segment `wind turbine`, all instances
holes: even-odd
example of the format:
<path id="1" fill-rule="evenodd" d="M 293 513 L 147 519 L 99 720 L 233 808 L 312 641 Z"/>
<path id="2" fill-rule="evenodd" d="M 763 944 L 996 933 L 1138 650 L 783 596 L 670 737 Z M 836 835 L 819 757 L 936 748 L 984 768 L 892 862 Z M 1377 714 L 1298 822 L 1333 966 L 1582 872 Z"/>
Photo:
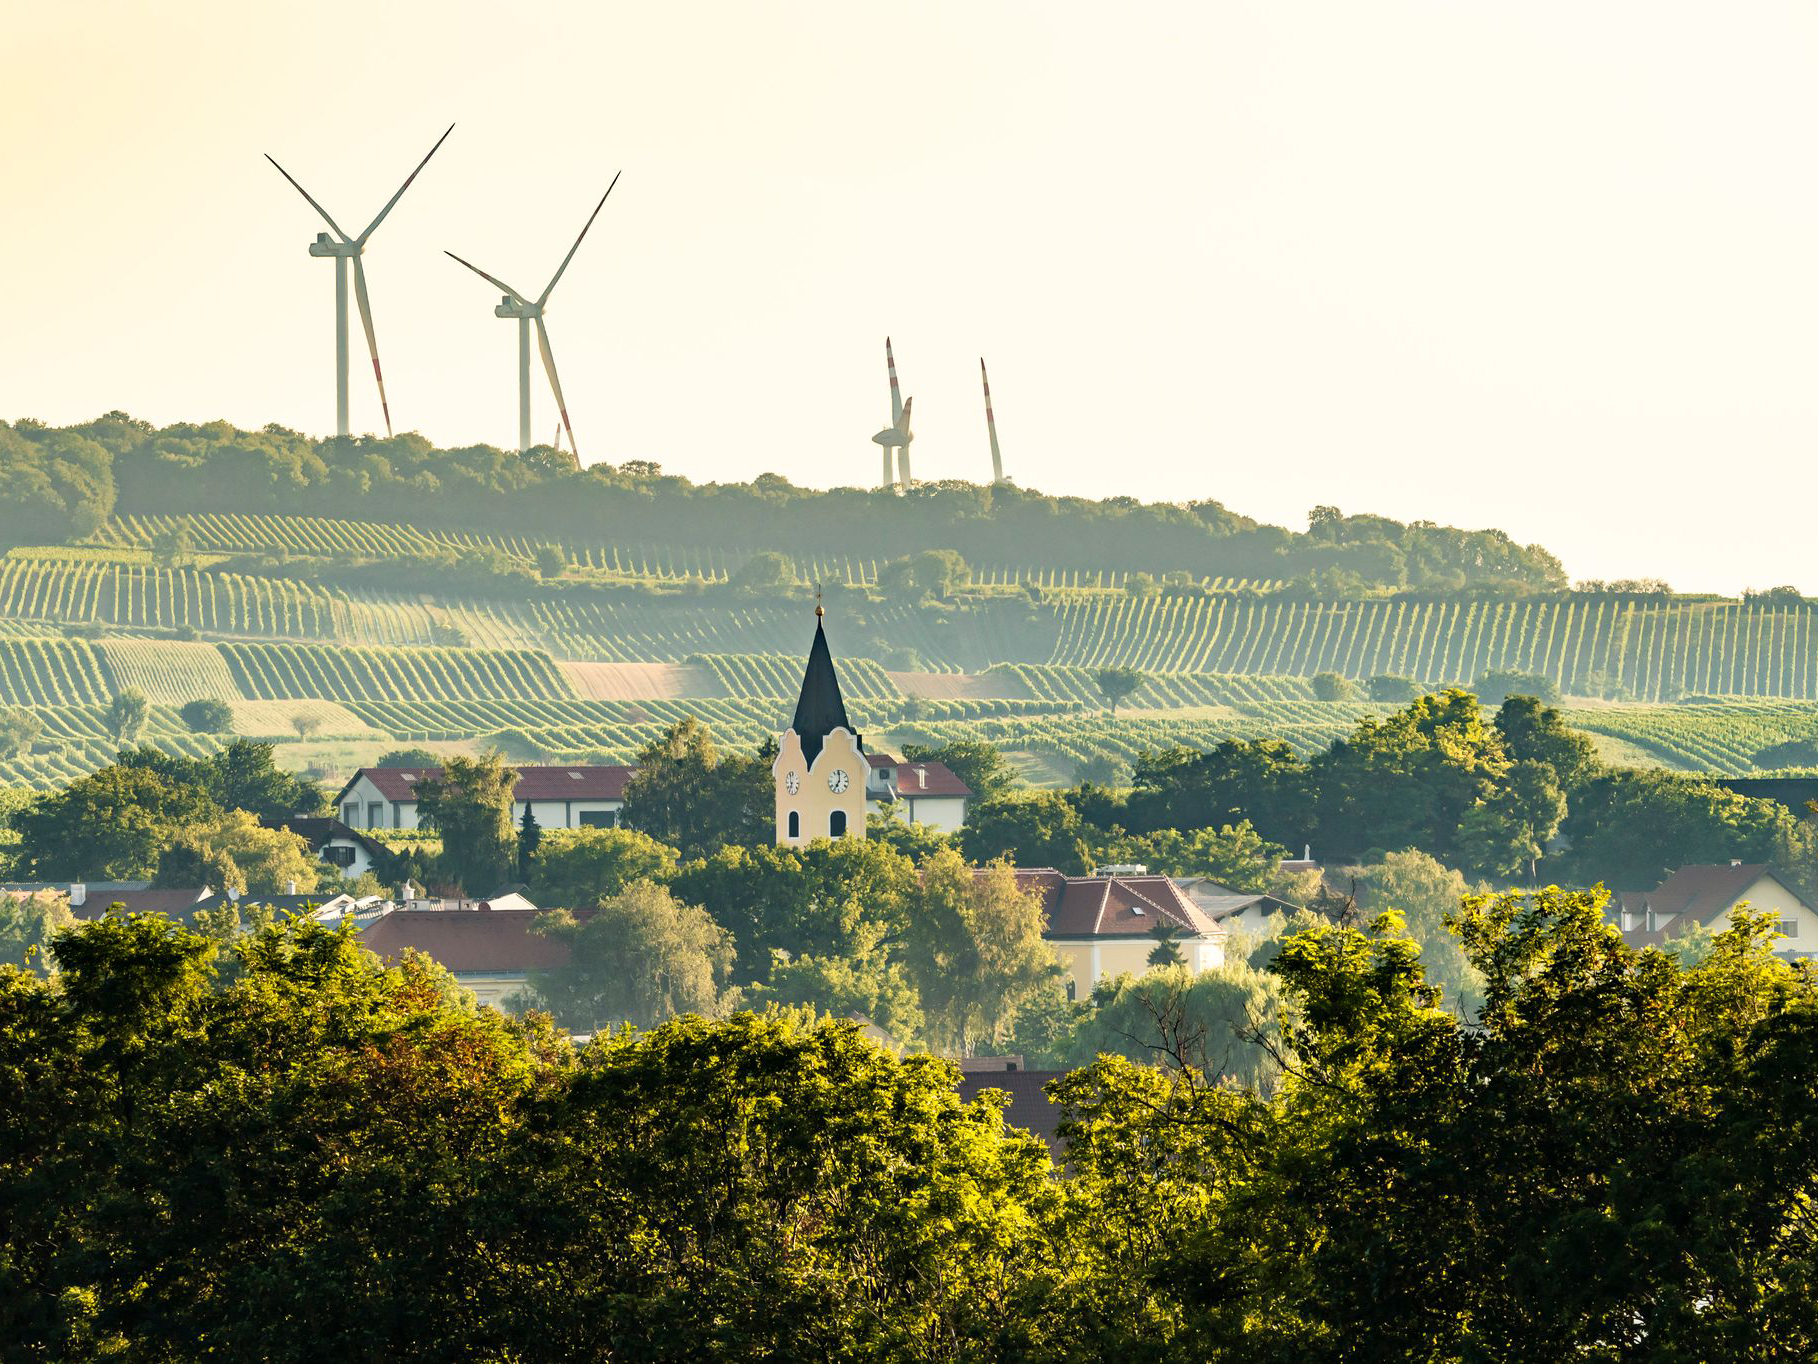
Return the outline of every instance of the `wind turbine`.
<path id="1" fill-rule="evenodd" d="M 999 485 L 1005 482 L 990 394 L 989 383 L 984 359 L 981 356 L 981 374 L 993 472 L 993 484 Z"/>
<path id="2" fill-rule="evenodd" d="M 392 434 L 388 403 L 385 393 L 362 260 L 365 244 L 452 130 L 452 123 L 365 230 L 357 238 L 349 238 L 322 206 L 268 153 L 267 158 L 319 214 L 339 240 L 331 240 L 327 233 L 319 233 L 308 249 L 312 257 L 333 257 L 336 263 L 336 408 L 337 436 L 344 438 L 349 435 L 349 365 L 347 263 L 352 259 L 356 297 L 378 387 L 388 435 Z"/>
<path id="3" fill-rule="evenodd" d="M 873 435 L 872 440 L 883 448 L 882 478 L 881 487 L 887 489 L 899 482 L 892 469 L 892 452 L 896 452 L 899 458 L 901 486 L 906 487 L 910 481 L 909 444 L 913 439 L 909 423 L 909 411 L 913 398 L 906 405 L 901 395 L 890 338 L 886 338 L 886 348 L 892 415 L 891 425 Z"/>
<path id="4" fill-rule="evenodd" d="M 569 439 L 570 451 L 578 457 L 578 451 L 543 318 L 545 305 L 618 180 L 620 173 L 616 174 L 556 272 L 540 295 L 534 301 L 450 251 L 446 254 L 502 291 L 501 302 L 493 308 L 496 317 L 517 319 L 519 326 L 518 388 L 519 392 L 519 452 L 527 451 L 531 445 L 530 354 L 530 323 L 534 320 L 542 361 Z"/>

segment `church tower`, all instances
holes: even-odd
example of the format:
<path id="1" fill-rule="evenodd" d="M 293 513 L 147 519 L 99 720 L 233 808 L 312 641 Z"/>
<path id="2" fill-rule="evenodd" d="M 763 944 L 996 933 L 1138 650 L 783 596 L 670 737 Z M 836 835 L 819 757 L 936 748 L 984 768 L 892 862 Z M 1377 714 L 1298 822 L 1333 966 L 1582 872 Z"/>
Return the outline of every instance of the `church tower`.
<path id="1" fill-rule="evenodd" d="M 777 844 L 801 847 L 817 838 L 864 837 L 868 764 L 862 748 L 862 737 L 854 731 L 846 712 L 823 628 L 824 610 L 816 604 L 816 628 L 793 721 L 781 737 L 773 768 Z"/>

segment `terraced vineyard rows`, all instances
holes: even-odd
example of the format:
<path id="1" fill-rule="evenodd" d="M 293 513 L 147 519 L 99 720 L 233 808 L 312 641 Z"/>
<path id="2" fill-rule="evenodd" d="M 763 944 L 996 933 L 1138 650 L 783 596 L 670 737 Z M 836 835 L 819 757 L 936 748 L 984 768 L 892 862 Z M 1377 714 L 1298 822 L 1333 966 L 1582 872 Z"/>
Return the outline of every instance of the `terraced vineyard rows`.
<path id="1" fill-rule="evenodd" d="M 251 699 L 403 700 L 426 697 L 463 699 L 484 698 L 572 698 L 573 692 L 547 655 L 529 651 L 487 651 L 452 649 L 332 649 L 319 646 L 272 643 L 227 643 L 219 647 L 242 693 Z"/>
<path id="2" fill-rule="evenodd" d="M 1755 771 L 1797 767 L 1812 768 L 1818 763 L 1789 763 L 1757 759 L 1766 749 L 1792 741 L 1818 741 L 1818 705 L 1729 701 L 1717 704 L 1607 707 L 1568 710 L 1565 718 L 1574 727 L 1627 741 L 1671 767 L 1729 775 L 1746 775 Z"/>
<path id="3" fill-rule="evenodd" d="M 57 706 L 108 703 L 113 693 L 102 658 L 92 646 L 80 640 L 0 638 L 0 705 L 23 706 Z"/>
<path id="4" fill-rule="evenodd" d="M 1407 675 L 1431 683 L 1474 680 L 1492 668 L 1544 673 L 1569 692 L 1620 693 L 1643 701 L 1697 694 L 1759 695 L 1818 700 L 1818 639 L 1811 605 L 1585 597 L 1514 601 L 1375 601 L 1332 603 L 1234 597 L 1154 597 L 1143 599 L 1099 598 L 1058 603 L 1061 629 L 1049 662 L 1085 666 L 1124 665 L 1154 670 L 1308 674 L 1327 670 L 1358 678 L 1379 674 Z"/>
<path id="5" fill-rule="evenodd" d="M 172 641 L 113 639 L 100 641 L 95 647 L 106 662 L 116 689 L 134 688 L 144 693 L 151 701 L 176 706 L 201 698 L 236 700 L 241 696 L 233 677 L 219 651 L 210 644 Z"/>
<path id="6" fill-rule="evenodd" d="M 1169 708 L 1244 704 L 1259 701 L 1313 700 L 1310 681 L 1301 677 L 1224 674 L 1165 673 L 1148 675 L 1145 683 L 1120 704 L 1133 708 Z M 986 671 L 988 676 L 1013 679 L 1030 697 L 1096 708 L 1106 704 L 1091 668 L 998 663 Z"/>
<path id="7" fill-rule="evenodd" d="M 91 772 L 113 760 L 118 750 L 102 724 L 102 705 L 61 705 L 31 709 L 44 726 L 40 737 L 25 754 L 0 761 L 0 786 L 46 789 Z M 200 757 L 218 750 L 223 741 L 214 737 L 189 734 L 169 707 L 151 706 L 144 731 L 135 742 L 169 754 Z"/>
<path id="8" fill-rule="evenodd" d="M 691 654 L 685 662 L 707 669 L 730 696 L 793 698 L 800 692 L 804 665 L 801 657 L 769 653 L 761 654 Z M 847 658 L 838 665 L 842 692 L 847 700 L 887 700 L 899 702 L 905 699 L 883 668 L 868 658 Z"/>

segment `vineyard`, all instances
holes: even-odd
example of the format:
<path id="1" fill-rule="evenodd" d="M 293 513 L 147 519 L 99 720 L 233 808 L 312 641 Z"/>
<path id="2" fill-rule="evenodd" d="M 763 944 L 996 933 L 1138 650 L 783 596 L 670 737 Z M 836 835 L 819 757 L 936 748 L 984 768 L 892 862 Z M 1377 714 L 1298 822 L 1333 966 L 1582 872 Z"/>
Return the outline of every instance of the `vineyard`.
<path id="1" fill-rule="evenodd" d="M 251 699 L 297 699 L 320 698 L 348 701 L 401 700 L 427 697 L 461 699 L 570 697 L 573 693 L 548 655 L 529 651 L 488 651 L 442 648 L 420 649 L 335 649 L 303 644 L 229 643 L 218 646 L 242 694 Z"/>
<path id="2" fill-rule="evenodd" d="M 729 697 L 773 697 L 793 700 L 801 688 L 804 665 L 802 657 L 781 654 L 692 654 L 685 662 L 706 669 Z M 883 668 L 868 658 L 849 658 L 842 661 L 839 670 L 842 691 L 847 700 L 903 700 L 902 694 Z"/>
<path id="3" fill-rule="evenodd" d="M 1090 667 L 1115 665 L 1170 672 L 1198 671 L 1305 675 L 1328 671 L 1359 679 L 1381 674 L 1408 676 L 1428 683 L 1471 682 L 1492 669 L 1545 674 L 1567 692 L 1649 701 L 1705 694 L 1818 699 L 1818 639 L 1811 605 L 1591 597 L 1509 601 L 1293 601 L 1235 597 L 1161 597 L 1141 599 L 1096 598 L 1059 603 L 1060 634 L 1048 662 Z"/>
<path id="4" fill-rule="evenodd" d="M 1119 704 L 1132 708 L 1149 709 L 1242 705 L 1268 701 L 1313 700 L 1311 685 L 1307 679 L 1290 676 L 1252 676 L 1223 674 L 1164 673 L 1147 675 L 1141 685 Z M 1092 668 L 997 663 L 985 672 L 987 677 L 1004 679 L 1023 689 L 1025 695 L 1041 700 L 1095 707 L 1106 704 Z"/>

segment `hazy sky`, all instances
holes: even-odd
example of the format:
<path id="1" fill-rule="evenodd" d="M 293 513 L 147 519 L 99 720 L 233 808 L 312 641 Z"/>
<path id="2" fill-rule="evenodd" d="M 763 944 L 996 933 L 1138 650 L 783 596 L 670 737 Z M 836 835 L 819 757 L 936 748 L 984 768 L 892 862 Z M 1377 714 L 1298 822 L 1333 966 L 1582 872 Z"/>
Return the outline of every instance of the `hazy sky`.
<path id="1" fill-rule="evenodd" d="M 260 155 L 274 154 L 351 231 L 359 231 L 450 120 L 456 131 L 367 248 L 368 274 L 395 422 L 444 444 L 516 441 L 515 325 L 492 317 L 493 290 L 440 254 L 449 247 L 527 292 L 539 292 L 614 170 L 625 175 L 550 305 L 549 326 L 584 459 L 650 458 L 701 481 L 773 471 L 813 485 L 874 482 L 888 405 L 882 339 L 893 334 L 906 392 L 916 396 L 916 473 L 926 478 L 989 476 L 976 359 L 987 356 L 1008 471 L 1050 492 L 1218 499 L 1249 515 L 1299 527 L 1312 504 L 1506 530 L 1554 549 L 1575 577 L 1662 575 L 1683 589 L 1818 582 L 1810 551 L 1818 419 L 1818 11 L 1808 3 L 1541 2 L 965 3 L 318 4 L 1 0 L 10 59 L 0 91 L 0 250 L 8 308 L 0 333 L 0 414 L 67 423 L 118 407 L 158 423 L 215 418 L 333 430 L 332 263 L 306 255 L 319 221 Z M 352 402 L 355 430 L 383 429 L 356 323 Z M 548 440 L 557 418 L 539 372 L 535 431 Z"/>

